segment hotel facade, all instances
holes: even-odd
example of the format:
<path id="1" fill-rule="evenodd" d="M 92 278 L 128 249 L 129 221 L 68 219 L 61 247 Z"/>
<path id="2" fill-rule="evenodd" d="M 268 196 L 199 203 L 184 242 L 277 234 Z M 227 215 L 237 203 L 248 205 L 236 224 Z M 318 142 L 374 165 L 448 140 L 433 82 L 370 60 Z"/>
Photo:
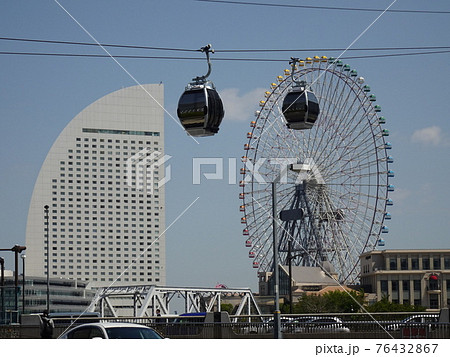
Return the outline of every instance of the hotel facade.
<path id="1" fill-rule="evenodd" d="M 164 159 L 164 102 L 163 85 L 149 84 L 125 88 L 107 95 L 91 104 L 77 115 L 63 130 L 52 146 L 40 170 L 30 202 L 26 233 L 27 273 L 33 276 L 44 276 L 79 279 L 91 282 L 92 286 L 149 284 L 164 285 L 166 280 L 165 265 L 165 192 L 163 183 L 165 175 Z M 48 212 L 43 208 L 48 205 Z"/>

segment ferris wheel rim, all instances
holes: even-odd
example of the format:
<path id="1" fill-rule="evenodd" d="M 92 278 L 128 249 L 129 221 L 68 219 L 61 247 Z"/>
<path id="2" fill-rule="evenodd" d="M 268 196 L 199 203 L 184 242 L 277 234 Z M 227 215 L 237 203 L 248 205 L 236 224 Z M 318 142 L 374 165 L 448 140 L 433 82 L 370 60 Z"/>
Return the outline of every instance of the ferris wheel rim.
<path id="1" fill-rule="evenodd" d="M 348 100 L 359 103 L 357 112 L 352 112 L 352 106 L 345 105 L 347 112 L 343 115 L 345 126 L 351 126 L 358 117 L 365 125 L 360 128 L 362 134 L 365 134 L 365 139 L 357 144 L 364 143 L 364 146 L 356 145 L 356 138 L 340 136 L 341 142 L 348 141 L 346 150 L 340 152 L 340 160 L 334 160 L 334 165 L 328 165 L 327 170 L 320 171 L 326 178 L 324 185 L 327 191 L 327 201 L 332 202 L 338 197 L 353 203 L 352 208 L 357 211 L 363 209 L 367 221 L 358 221 L 354 214 L 352 222 L 346 222 L 347 230 L 358 229 L 368 233 L 363 241 L 351 242 L 340 242 L 346 245 L 347 255 L 356 254 L 356 249 L 374 248 L 380 234 L 386 212 L 386 203 L 388 199 L 387 178 L 382 177 L 387 171 L 387 153 L 380 153 L 387 148 L 381 131 L 376 109 L 366 91 L 365 87 L 355 79 L 353 74 L 345 73 L 342 67 L 328 61 L 323 67 L 321 61 L 317 66 L 312 60 L 303 73 L 299 71 L 297 76 L 304 76 L 310 79 L 317 72 L 321 72 L 322 83 L 318 77 L 311 85 L 322 104 L 325 103 L 321 118 L 325 117 L 336 118 L 336 106 L 336 91 L 340 90 L 342 95 L 346 89 L 346 104 Z M 279 83 L 273 83 L 270 92 L 266 91 L 266 100 L 261 102 L 261 109 L 256 115 L 256 120 L 251 122 L 252 130 L 247 134 L 248 141 L 245 147 L 245 163 L 242 180 L 243 184 L 241 195 L 245 220 L 244 234 L 248 234 L 246 242 L 250 241 L 253 245 L 250 249 L 260 271 L 268 271 L 271 263 L 269 248 L 264 251 L 264 245 L 268 245 L 267 238 L 270 233 L 267 210 L 264 206 L 270 200 L 270 195 L 259 182 L 252 181 L 245 183 L 248 172 L 244 170 L 248 162 L 256 162 L 268 147 L 271 155 L 278 154 L 287 148 L 289 154 L 307 140 L 316 145 L 311 148 L 307 145 L 302 155 L 310 155 L 317 159 L 317 151 L 324 148 L 325 136 L 318 138 L 319 130 L 310 131 L 307 139 L 289 133 L 276 119 L 280 119 L 280 97 L 293 86 L 289 80 L 292 74 L 283 78 L 277 77 Z M 362 147 L 366 150 L 348 160 L 344 171 L 335 169 L 336 163 L 342 161 L 354 151 Z M 272 139 L 280 138 L 284 135 L 295 142 L 287 142 L 286 137 L 280 140 L 285 147 L 267 146 L 268 139 L 262 141 L 262 136 Z M 329 150 L 326 154 L 327 159 L 318 160 L 317 165 L 323 168 L 339 150 Z M 262 163 L 260 167 L 264 170 L 262 175 L 268 183 L 275 174 Z M 344 280 L 354 273 L 357 267 L 355 263 L 350 267 L 345 267 L 347 275 Z M 288 198 L 280 191 L 280 205 L 288 206 Z M 356 186 L 359 200 L 350 201 L 349 197 Z M 323 228 L 336 231 L 332 234 L 338 235 L 338 223 L 333 227 Z M 331 95 L 329 82 L 338 84 Z M 335 250 L 342 249 L 337 242 L 330 242 Z M 355 162 L 366 160 L 364 165 L 357 166 Z M 356 168 L 359 176 L 351 176 L 348 172 L 355 172 Z M 328 124 L 334 133 L 343 134 Z M 331 142 L 337 143 L 337 134 Z M 324 125 L 323 120 L 316 125 Z M 341 233 L 340 237 L 345 240 L 345 236 Z M 347 205 L 344 209 L 351 212 Z M 258 229 L 260 236 L 254 233 Z M 324 86 L 327 78 L 328 87 Z M 347 182 L 342 182 L 345 175 Z M 293 157 L 299 159 L 300 154 Z M 329 176 L 331 171 L 335 177 Z M 350 84 L 350 89 L 344 86 Z M 327 203 L 331 208 L 332 204 Z"/>

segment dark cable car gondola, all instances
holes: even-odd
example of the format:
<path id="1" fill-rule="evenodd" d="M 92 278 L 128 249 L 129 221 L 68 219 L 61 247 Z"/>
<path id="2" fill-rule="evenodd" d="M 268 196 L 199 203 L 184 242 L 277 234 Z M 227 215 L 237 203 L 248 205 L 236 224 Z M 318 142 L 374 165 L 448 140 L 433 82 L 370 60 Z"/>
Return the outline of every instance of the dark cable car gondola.
<path id="1" fill-rule="evenodd" d="M 209 57 L 209 52 L 215 52 L 211 48 L 211 44 L 201 48 L 200 51 L 205 52 L 207 57 L 208 67 L 208 71 L 206 75 L 194 78 L 192 82 L 187 85 L 184 92 L 180 98 L 178 104 L 177 115 L 182 125 L 188 134 L 192 136 L 210 136 L 217 133 L 222 120 L 224 116 L 224 111 L 222 102 L 212 82 L 205 79 L 211 74 L 211 63 Z"/>
<path id="2" fill-rule="evenodd" d="M 292 66 L 292 70 L 291 74 L 294 84 L 290 92 L 285 96 L 282 107 L 282 111 L 288 128 L 299 130 L 308 129 L 312 128 L 319 115 L 320 111 L 318 100 L 317 98 L 311 90 L 307 89 L 307 83 L 303 81 L 298 82 L 293 80 L 293 76 L 295 69 L 295 64 L 300 60 L 296 58 L 292 58 L 291 64 Z"/>

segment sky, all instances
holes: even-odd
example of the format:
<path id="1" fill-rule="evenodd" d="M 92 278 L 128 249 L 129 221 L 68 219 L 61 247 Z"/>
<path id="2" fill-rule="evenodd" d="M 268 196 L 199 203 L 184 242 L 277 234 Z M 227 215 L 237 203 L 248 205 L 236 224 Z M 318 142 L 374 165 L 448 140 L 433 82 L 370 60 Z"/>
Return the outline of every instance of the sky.
<path id="1" fill-rule="evenodd" d="M 52 144 L 66 125 L 90 103 L 116 90 L 141 83 L 165 83 L 165 153 L 170 155 L 171 179 L 166 185 L 166 238 L 167 286 L 212 287 L 219 283 L 232 287 L 248 287 L 257 292 L 257 276 L 244 244 L 238 198 L 239 187 L 228 183 L 228 172 L 239 171 L 239 165 L 253 113 L 271 82 L 287 68 L 290 57 L 338 56 L 343 52 L 330 50 L 351 48 L 341 55 L 345 57 L 424 52 L 432 50 L 354 51 L 359 48 L 411 48 L 429 46 L 450 46 L 450 2 L 442 0 L 427 2 L 415 0 L 379 1 L 366 5 L 357 0 L 277 1 L 281 5 L 295 4 L 338 7 L 401 10 L 426 10 L 430 12 L 404 12 L 346 11 L 292 7 L 249 5 L 189 0 L 120 1 L 116 0 L 42 1 L 18 0 L 0 2 L 0 37 L 144 46 L 194 50 L 211 43 L 216 52 L 211 55 L 213 65 L 211 77 L 224 101 L 226 114 L 218 135 L 193 141 L 177 124 L 176 105 L 186 84 L 194 77 L 206 73 L 206 61 L 200 52 L 107 48 L 110 55 L 169 56 L 178 59 L 144 59 L 35 56 L 0 54 L 0 240 L 2 249 L 25 243 L 26 220 L 32 191 L 41 166 Z M 372 89 L 387 121 L 392 149 L 395 191 L 390 196 L 394 201 L 385 248 L 449 249 L 450 216 L 449 159 L 450 149 L 449 52 L 433 54 L 345 59 Z M 81 46 L 0 40 L 0 52 L 72 53 L 106 55 L 100 46 Z M 193 158 L 224 158 L 224 180 L 207 180 L 203 176 L 199 185 L 192 184 Z M 220 51 L 232 49 L 293 49 L 286 52 L 229 53 Z M 7 257 L 7 268 L 13 269 L 13 256 Z M 229 158 L 236 158 L 236 168 L 228 167 Z M 267 61 L 249 61 L 249 57 Z"/>

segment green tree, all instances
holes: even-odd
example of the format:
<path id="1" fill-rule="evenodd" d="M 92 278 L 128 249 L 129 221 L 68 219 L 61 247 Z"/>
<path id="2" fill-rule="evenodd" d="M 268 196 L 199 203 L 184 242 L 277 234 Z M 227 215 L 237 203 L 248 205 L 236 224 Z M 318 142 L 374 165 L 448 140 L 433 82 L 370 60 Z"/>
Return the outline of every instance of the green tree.
<path id="1" fill-rule="evenodd" d="M 221 311 L 227 312 L 231 315 L 233 311 L 234 307 L 232 304 L 226 303 L 222 303 L 221 306 Z"/>
<path id="2" fill-rule="evenodd" d="M 323 296 L 314 294 L 308 295 L 305 294 L 300 297 L 298 302 L 294 305 L 293 310 L 294 313 L 318 313 L 325 312 L 325 300 Z"/>
<path id="3" fill-rule="evenodd" d="M 373 304 L 366 307 L 367 312 L 419 312 L 427 310 L 424 306 L 412 305 L 407 304 L 407 305 L 390 302 L 388 296 L 383 296 L 381 300 L 376 302 Z"/>
<path id="4" fill-rule="evenodd" d="M 324 296 L 326 303 L 326 311 L 329 312 L 342 313 L 346 313 L 359 312 L 364 303 L 364 293 L 361 291 L 357 292 L 357 291 L 333 291 L 325 293 Z"/>
<path id="5" fill-rule="evenodd" d="M 320 295 L 313 294 L 309 295 L 304 295 L 300 297 L 298 302 L 294 305 L 293 312 L 296 313 L 348 313 L 360 311 L 364 301 L 364 294 L 361 290 L 360 292 L 352 291 L 348 292 L 344 291 L 333 291 Z"/>

